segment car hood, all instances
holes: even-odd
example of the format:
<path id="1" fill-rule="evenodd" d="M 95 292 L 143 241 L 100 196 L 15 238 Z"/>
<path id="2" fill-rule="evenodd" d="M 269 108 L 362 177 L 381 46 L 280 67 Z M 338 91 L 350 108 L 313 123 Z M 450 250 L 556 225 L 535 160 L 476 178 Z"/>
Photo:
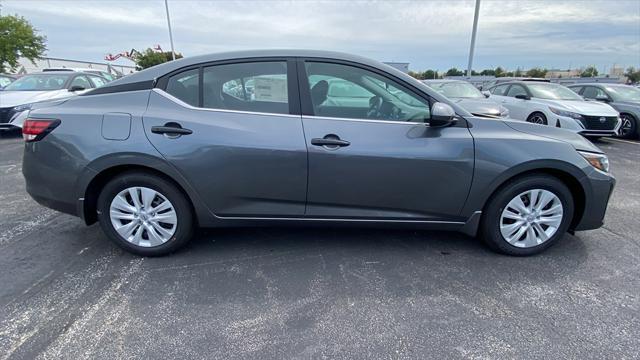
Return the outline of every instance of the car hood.
<path id="1" fill-rule="evenodd" d="M 604 153 L 598 147 L 582 136 L 572 131 L 567 130 L 550 126 L 512 120 L 503 120 L 506 125 L 517 131 L 565 142 L 571 144 L 576 150 L 589 151 L 589 152 Z"/>
<path id="2" fill-rule="evenodd" d="M 538 101 L 546 103 L 551 106 L 567 111 L 589 116 L 618 116 L 618 112 L 609 105 L 600 102 L 577 100 L 557 100 L 537 99 Z"/>
<path id="3" fill-rule="evenodd" d="M 501 105 L 491 100 L 484 98 L 450 98 L 451 101 L 457 104 L 475 116 L 479 116 L 488 115 L 492 117 L 496 117 L 500 115 L 503 109 Z"/>
<path id="4" fill-rule="evenodd" d="M 60 90 L 46 91 L 4 91 L 0 92 L 0 107 L 11 107 L 36 102 L 44 101 L 46 100 L 64 97 L 70 95 L 69 91 L 65 89 Z"/>

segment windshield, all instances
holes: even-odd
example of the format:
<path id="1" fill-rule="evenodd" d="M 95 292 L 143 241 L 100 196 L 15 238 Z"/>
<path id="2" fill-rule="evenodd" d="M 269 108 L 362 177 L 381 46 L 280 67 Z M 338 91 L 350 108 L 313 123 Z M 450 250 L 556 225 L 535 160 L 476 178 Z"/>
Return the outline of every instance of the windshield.
<path id="1" fill-rule="evenodd" d="M 27 75 L 16 80 L 5 88 L 6 91 L 40 91 L 59 90 L 63 88 L 70 75 L 71 74 L 39 74 L 35 75 Z"/>
<path id="2" fill-rule="evenodd" d="M 528 83 L 527 85 L 532 94 L 536 98 L 556 100 L 584 100 L 580 96 L 571 90 L 563 86 L 555 84 L 538 84 Z"/>
<path id="3" fill-rule="evenodd" d="M 476 87 L 471 84 L 464 82 L 449 82 L 447 83 L 437 83 L 431 85 L 434 89 L 446 97 L 453 98 L 484 98 L 484 96 Z"/>
<path id="4" fill-rule="evenodd" d="M 628 86 L 614 86 L 610 87 L 606 87 L 607 91 L 611 94 L 615 101 L 640 101 L 640 89 L 634 87 Z"/>

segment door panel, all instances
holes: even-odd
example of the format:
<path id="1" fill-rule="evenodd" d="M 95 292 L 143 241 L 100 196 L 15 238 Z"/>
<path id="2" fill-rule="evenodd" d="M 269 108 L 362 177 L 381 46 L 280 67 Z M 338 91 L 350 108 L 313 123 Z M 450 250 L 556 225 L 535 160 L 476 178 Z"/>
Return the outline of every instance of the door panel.
<path id="1" fill-rule="evenodd" d="M 153 91 L 150 95 L 148 110 L 144 116 L 144 124 L 147 137 L 163 156 L 178 169 L 197 191 L 210 210 L 220 216 L 292 216 L 304 214 L 307 182 L 307 154 L 300 115 L 261 114 L 231 111 L 217 111 L 182 106 L 160 91 Z M 182 128 L 192 130 L 191 134 L 176 137 L 151 132 L 153 126 L 164 126 L 171 122 L 179 123 Z"/>
<path id="2" fill-rule="evenodd" d="M 467 128 L 455 127 L 436 129 L 420 123 L 343 120 L 306 116 L 302 118 L 309 154 L 309 174 L 306 216 L 333 217 L 420 219 L 449 219 L 459 214 L 466 198 L 472 180 L 474 156 L 472 138 Z M 349 142 L 348 146 L 321 146 L 312 144 L 313 139 L 325 138 L 329 134 Z"/>

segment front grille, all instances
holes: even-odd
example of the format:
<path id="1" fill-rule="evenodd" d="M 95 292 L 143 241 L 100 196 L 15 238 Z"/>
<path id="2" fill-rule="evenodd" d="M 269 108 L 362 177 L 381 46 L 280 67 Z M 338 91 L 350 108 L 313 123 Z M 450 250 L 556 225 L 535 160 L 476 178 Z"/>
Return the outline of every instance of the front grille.
<path id="1" fill-rule="evenodd" d="M 614 130 L 617 123 L 617 117 L 611 116 L 607 117 L 593 116 L 584 116 L 583 124 L 584 124 L 586 129 L 593 130 Z"/>
<path id="2" fill-rule="evenodd" d="M 8 107 L 10 108 L 0 108 L 0 123 L 5 123 L 9 122 L 13 107 Z"/>

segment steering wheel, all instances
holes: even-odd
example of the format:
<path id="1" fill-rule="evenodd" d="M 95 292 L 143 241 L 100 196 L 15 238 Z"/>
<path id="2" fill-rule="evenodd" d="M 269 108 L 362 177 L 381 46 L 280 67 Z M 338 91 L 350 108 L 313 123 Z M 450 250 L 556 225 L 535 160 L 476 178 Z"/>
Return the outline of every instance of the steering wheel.
<path id="1" fill-rule="evenodd" d="M 401 119 L 403 115 L 401 109 L 391 102 L 385 100 L 379 96 L 373 96 L 369 101 L 369 109 L 367 112 L 367 117 L 373 119 L 379 119 L 396 120 Z"/>

